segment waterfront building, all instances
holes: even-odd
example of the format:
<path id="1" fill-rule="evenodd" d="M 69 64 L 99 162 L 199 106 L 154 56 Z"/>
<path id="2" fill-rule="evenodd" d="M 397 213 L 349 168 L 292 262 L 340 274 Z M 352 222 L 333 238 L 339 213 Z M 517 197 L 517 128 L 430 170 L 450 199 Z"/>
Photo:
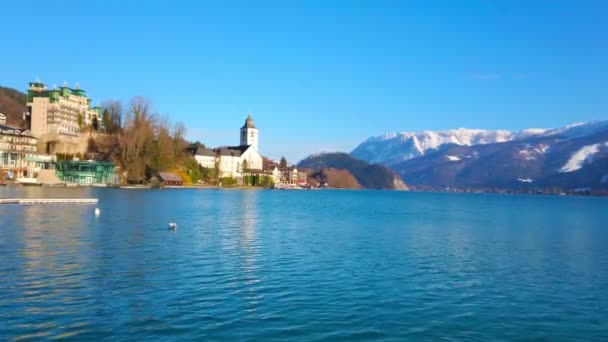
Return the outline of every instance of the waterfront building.
<path id="1" fill-rule="evenodd" d="M 65 160 L 56 162 L 56 175 L 63 182 L 68 183 L 85 185 L 102 184 L 118 184 L 118 177 L 115 171 L 116 168 L 114 164 L 110 162 L 90 161 Z"/>
<path id="2" fill-rule="evenodd" d="M 161 185 L 164 186 L 182 186 L 183 184 L 183 180 L 177 175 L 173 173 L 169 172 L 159 172 L 158 175 L 158 179 Z"/>
<path id="3" fill-rule="evenodd" d="M 210 149 L 200 146 L 196 149 L 195 158 L 200 165 L 207 168 L 217 168 L 219 177 L 231 177 L 236 178 L 242 176 L 244 172 L 262 171 L 263 159 L 258 150 L 258 130 L 254 125 L 252 117 L 249 115 L 240 131 L 240 146 L 229 146 Z"/>
<path id="4" fill-rule="evenodd" d="M 297 180 L 298 184 L 303 185 L 309 184 L 308 183 L 308 172 L 304 170 L 300 169 L 297 174 Z"/>
<path id="5" fill-rule="evenodd" d="M 273 165 L 269 173 L 273 180 L 274 184 L 278 184 L 281 183 L 282 177 L 282 173 L 277 165 Z"/>
<path id="6" fill-rule="evenodd" d="M 286 168 L 288 169 L 283 170 L 283 182 L 289 184 L 297 184 L 298 182 L 298 172 L 297 167 L 294 166 L 290 167 Z"/>
<path id="7" fill-rule="evenodd" d="M 77 137 L 80 133 L 82 127 L 88 126 L 92 125 L 95 120 L 100 124 L 101 113 L 102 109 L 99 107 L 91 107 L 91 100 L 87 95 L 86 91 L 82 89 L 77 85 L 72 89 L 66 85 L 48 90 L 46 85 L 38 80 L 34 82 L 30 82 L 27 94 L 27 102 L 28 110 L 30 114 L 29 118 L 32 135 L 37 138 L 41 138 L 48 134 L 56 134 L 59 138 L 66 137 Z"/>
<path id="8" fill-rule="evenodd" d="M 37 164 L 30 159 L 37 155 L 36 138 L 32 136 L 31 132 L 26 129 L 21 129 L 4 125 L 0 125 L 0 178 L 5 179 L 13 179 L 25 177 L 34 177 L 36 170 Z"/>

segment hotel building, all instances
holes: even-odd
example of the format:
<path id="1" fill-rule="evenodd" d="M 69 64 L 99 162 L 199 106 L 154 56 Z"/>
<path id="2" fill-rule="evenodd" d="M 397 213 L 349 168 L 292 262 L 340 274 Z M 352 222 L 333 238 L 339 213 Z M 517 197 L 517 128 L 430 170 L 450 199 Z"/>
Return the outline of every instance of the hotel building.
<path id="1" fill-rule="evenodd" d="M 29 119 L 30 121 L 31 132 L 34 137 L 40 138 L 48 134 L 69 137 L 78 137 L 81 128 L 92 124 L 95 118 L 101 118 L 101 107 L 91 107 L 91 100 L 87 95 L 86 90 L 80 89 L 78 85 L 74 88 L 70 88 L 65 85 L 59 88 L 47 89 L 46 85 L 38 80 L 34 82 L 30 82 L 27 94 L 27 104 L 30 115 Z"/>

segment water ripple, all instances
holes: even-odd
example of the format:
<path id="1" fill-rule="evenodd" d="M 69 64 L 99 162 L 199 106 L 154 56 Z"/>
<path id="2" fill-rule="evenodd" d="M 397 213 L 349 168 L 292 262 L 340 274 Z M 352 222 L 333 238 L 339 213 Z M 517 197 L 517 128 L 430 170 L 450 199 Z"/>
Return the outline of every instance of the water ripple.
<path id="1" fill-rule="evenodd" d="M 384 341 L 418 340 L 422 341 L 553 340 L 608 340 L 608 265 L 605 199 L 333 191 L 309 192 L 189 190 L 129 191 L 110 189 L 81 189 L 3 188 L 0 196 L 99 197 L 102 215 L 96 218 L 88 206 L 0 206 L 0 319 L 0 340 L 70 339 L 75 340 L 227 340 Z M 172 233 L 165 228 L 168 221 L 178 222 L 181 229 Z"/>

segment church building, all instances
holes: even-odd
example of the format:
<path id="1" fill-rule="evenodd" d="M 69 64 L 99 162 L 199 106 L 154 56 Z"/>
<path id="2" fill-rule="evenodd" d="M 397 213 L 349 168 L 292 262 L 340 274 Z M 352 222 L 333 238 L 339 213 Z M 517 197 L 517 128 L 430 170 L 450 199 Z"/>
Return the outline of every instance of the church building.
<path id="1" fill-rule="evenodd" d="M 236 146 L 231 146 L 219 147 L 212 149 L 202 147 L 198 147 L 195 152 L 195 158 L 200 165 L 207 168 L 218 168 L 219 177 L 231 177 L 236 178 L 242 176 L 244 172 L 255 171 L 261 171 L 263 166 L 263 160 L 258 150 L 258 143 L 259 133 L 258 129 L 254 124 L 252 117 L 249 115 L 240 130 L 240 145 Z"/>

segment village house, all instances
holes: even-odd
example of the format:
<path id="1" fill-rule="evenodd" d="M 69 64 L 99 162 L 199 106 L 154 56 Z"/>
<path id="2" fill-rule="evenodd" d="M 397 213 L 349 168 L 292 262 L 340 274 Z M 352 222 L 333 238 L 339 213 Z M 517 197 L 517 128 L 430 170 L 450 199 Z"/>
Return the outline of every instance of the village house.
<path id="1" fill-rule="evenodd" d="M 308 172 L 304 170 L 300 169 L 299 171 L 298 169 L 298 179 L 297 181 L 299 185 L 307 185 L 308 183 Z"/>
<path id="2" fill-rule="evenodd" d="M 283 182 L 289 184 L 296 184 L 298 181 L 298 172 L 297 167 L 294 166 L 290 167 L 286 168 L 288 169 L 283 170 Z"/>
<path id="3" fill-rule="evenodd" d="M 282 173 L 277 165 L 275 165 L 271 167 L 271 171 L 270 169 L 269 172 L 273 180 L 274 184 L 278 184 L 281 183 L 283 173 Z"/>

